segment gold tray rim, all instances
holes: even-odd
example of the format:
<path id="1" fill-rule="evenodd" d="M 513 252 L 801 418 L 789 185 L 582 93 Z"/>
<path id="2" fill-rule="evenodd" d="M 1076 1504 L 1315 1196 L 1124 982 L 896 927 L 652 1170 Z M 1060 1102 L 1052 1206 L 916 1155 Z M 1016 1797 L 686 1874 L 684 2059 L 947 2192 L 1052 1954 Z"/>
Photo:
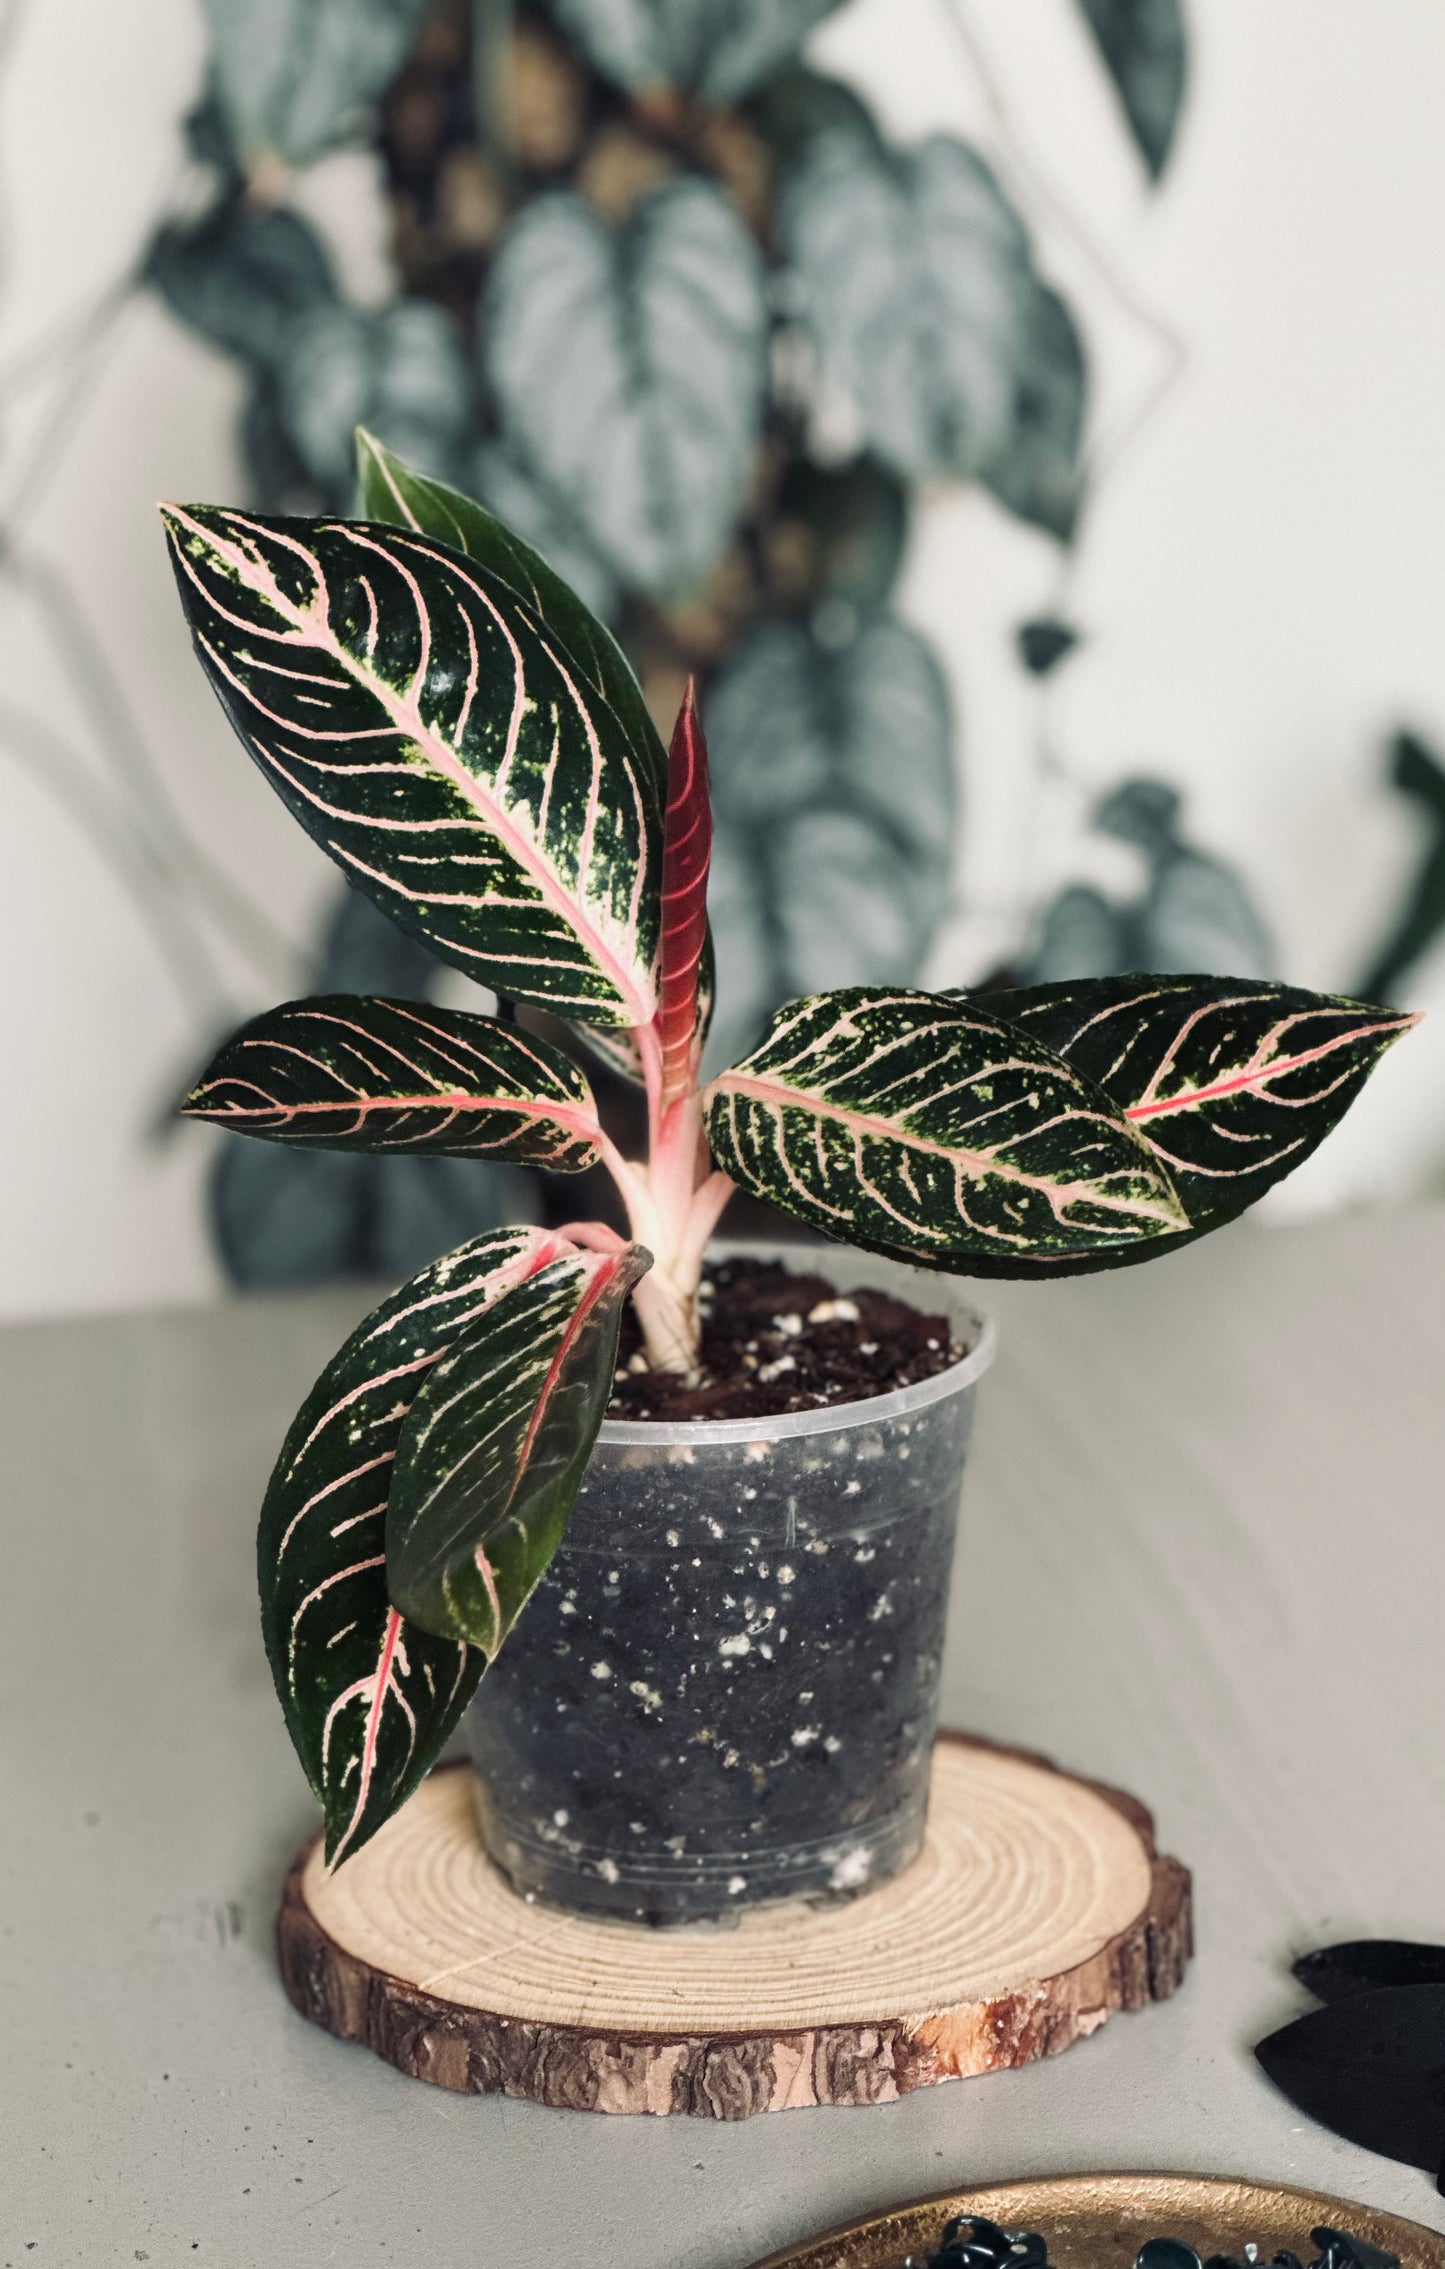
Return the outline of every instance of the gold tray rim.
<path id="1" fill-rule="evenodd" d="M 1267 2218 L 1303 2221 L 1303 2235 L 1319 2223 L 1340 2227 L 1398 2255 L 1403 2269 L 1445 2269 L 1445 2234 L 1393 2213 L 1306 2187 L 1257 2183 L 1245 2177 L 1208 2177 L 1176 2173 L 1087 2173 L 970 2186 L 875 2212 L 767 2257 L 753 2269 L 895 2269 L 908 2250 L 936 2241 L 941 2218 L 975 2212 L 1013 2228 L 1039 2228 L 1058 2239 L 1074 2228 L 1081 2237 L 1100 2215 L 1125 2209 L 1151 2217 L 1151 2227 L 1138 2235 L 1166 2235 L 1171 2214 L 1188 2226 L 1204 2223 L 1223 2233 L 1217 2245 L 1254 2243 Z"/>

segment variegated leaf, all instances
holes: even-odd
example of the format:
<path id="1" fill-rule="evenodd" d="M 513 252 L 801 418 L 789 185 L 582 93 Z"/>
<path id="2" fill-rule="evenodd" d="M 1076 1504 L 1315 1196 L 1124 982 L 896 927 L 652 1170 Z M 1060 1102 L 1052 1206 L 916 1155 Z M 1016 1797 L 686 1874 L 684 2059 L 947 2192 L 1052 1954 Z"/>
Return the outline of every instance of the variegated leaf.
<path id="1" fill-rule="evenodd" d="M 507 1228 L 486 1234 L 429 1266 L 381 1305 L 355 1332 L 322 1374 L 290 1429 L 265 1497 L 257 1542 L 264 1640 L 288 1730 L 325 1814 L 327 1856 L 332 1863 L 355 1852 L 419 1782 L 455 1725 L 485 1666 L 484 1656 L 407 1624 L 389 1602 L 385 1573 L 385 1510 L 405 1416 L 429 1370 L 508 1288 L 548 1261 L 558 1242 L 540 1230 Z"/>
<path id="2" fill-rule="evenodd" d="M 225 1045 L 181 1107 L 185 1115 L 272 1140 L 333 1149 L 449 1153 L 577 1173 L 598 1162 L 601 1135 L 591 1092 L 580 1070 L 555 1046 L 494 1019 L 410 1001 L 340 995 L 292 1002 L 253 1019 Z"/>
<path id="3" fill-rule="evenodd" d="M 178 581 L 200 659 L 242 740 L 295 816 L 380 908 L 441 956 L 498 991 L 600 1026 L 647 1025 L 657 1007 L 654 974 L 660 913 L 661 790 L 654 761 L 530 608 L 496 572 L 409 530 L 343 522 L 268 519 L 207 506 L 165 511 Z"/>
<path id="4" fill-rule="evenodd" d="M 507 583 L 537 617 L 591 691 L 602 697 L 623 725 L 638 760 L 650 768 L 659 798 L 665 791 L 666 755 L 634 672 L 608 629 L 536 550 L 484 506 L 449 485 L 419 473 L 362 428 L 356 435 L 361 509 L 370 520 L 409 527 L 480 562 Z"/>
<path id="5" fill-rule="evenodd" d="M 1152 1245 L 1189 1224 L 1166 1171 L 1101 1090 L 1035 1041 L 974 1004 L 917 992 L 859 987 L 811 997 L 780 1011 L 759 1049 L 713 1082 L 705 1096 L 707 1133 L 718 1162 L 739 1185 L 832 1236 L 926 1266 L 973 1273 L 976 1256 L 993 1258 L 1005 1274 L 1013 1261 L 1044 1253 L 1073 1255 L 1124 1244 Z"/>
<path id="6" fill-rule="evenodd" d="M 387 1511 L 386 1546 L 389 1593 L 409 1619 L 436 1633 L 463 1638 L 492 1659 L 544 1573 L 561 1539 L 612 1389 L 619 1323 L 626 1295 L 651 1262 L 646 1251 L 633 1245 L 608 1254 L 567 1252 L 511 1288 L 433 1371 L 413 1404 L 402 1433 Z"/>
<path id="7" fill-rule="evenodd" d="M 1068 981 L 989 994 L 987 1009 L 1049 1048 L 1105 1092 L 1167 1170 L 1189 1215 L 1190 1231 L 1170 1243 L 1184 1243 L 1235 1218 L 1311 1154 L 1349 1108 L 1384 1050 L 1418 1019 L 1392 1010 L 1259 980 L 1206 976 L 1136 975 Z M 1108 1266 L 1147 1256 L 1143 1248 L 1109 1255 Z M 1068 1273 L 1057 1262 L 1041 1261 L 1038 1273 Z"/>

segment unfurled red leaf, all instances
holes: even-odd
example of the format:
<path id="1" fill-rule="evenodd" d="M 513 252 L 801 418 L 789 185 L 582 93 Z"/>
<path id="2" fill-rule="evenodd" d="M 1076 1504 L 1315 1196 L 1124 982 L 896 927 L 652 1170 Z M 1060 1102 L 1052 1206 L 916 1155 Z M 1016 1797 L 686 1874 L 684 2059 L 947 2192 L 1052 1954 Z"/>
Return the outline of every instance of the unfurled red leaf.
<path id="1" fill-rule="evenodd" d="M 635 674 L 609 630 L 533 547 L 488 509 L 453 487 L 419 473 L 363 429 L 356 435 L 361 507 L 367 518 L 408 527 L 474 559 L 500 577 L 532 611 L 590 689 L 602 698 L 623 725 L 640 760 L 650 767 L 661 794 L 667 759 Z"/>
<path id="2" fill-rule="evenodd" d="M 650 1264 L 650 1256 L 634 1245 L 608 1254 L 567 1249 L 507 1292 L 434 1370 L 414 1402 L 402 1434 L 386 1518 L 387 1578 L 393 1602 L 426 1629 L 464 1639 L 492 1658 L 544 1573 L 561 1539 L 612 1389 L 621 1310 L 630 1289 Z"/>
<path id="3" fill-rule="evenodd" d="M 1151 177 L 1157 180 L 1164 170 L 1174 139 L 1185 88 L 1187 52 L 1182 0 L 1080 0 L 1081 9 L 1114 85 L 1132 133 Z"/>
<path id="4" fill-rule="evenodd" d="M 415 1002 L 338 995 L 292 1002 L 255 1018 L 227 1043 L 182 1106 L 184 1115 L 273 1140 L 334 1149 L 448 1153 L 577 1173 L 598 1162 L 600 1134 L 593 1100 L 585 1078 L 563 1053 L 545 1041 L 489 1018 Z"/>
<path id="5" fill-rule="evenodd" d="M 670 748 L 668 796 L 665 815 L 659 999 L 656 1026 L 661 1056 L 661 1107 L 695 1088 L 699 1052 L 704 1031 L 700 994 L 707 958 L 708 932 L 707 893 L 712 831 L 706 744 L 697 712 L 694 683 L 689 679 Z"/>
<path id="6" fill-rule="evenodd" d="M 480 982 L 585 1022 L 627 1027 L 651 1022 L 660 906 L 661 794 L 654 760 L 509 584 L 487 567 L 409 530 L 343 522 L 266 519 L 208 506 L 166 510 L 177 578 L 199 656 L 243 742 L 299 821 L 385 913 Z"/>
<path id="7" fill-rule="evenodd" d="M 1025 1256 L 1086 1254 L 1125 1243 L 1152 1245 L 1189 1224 L 1167 1174 L 1102 1092 L 1038 1043 L 975 1005 L 921 993 L 854 988 L 797 1002 L 779 1014 L 759 1050 L 713 1082 L 705 1096 L 707 1130 L 714 1154 L 734 1182 L 828 1234 L 921 1265 L 972 1273 L 975 1255 L 989 1258 L 1003 1274 Z"/>
<path id="8" fill-rule="evenodd" d="M 1234 1218 L 1311 1153 L 1352 1103 L 1385 1049 L 1417 1019 L 1390 1010 L 1266 982 L 1195 976 L 1129 976 L 1082 980 L 989 994 L 988 1009 L 1053 1050 L 1109 1097 L 1170 1173 L 1196 1236 Z"/>
<path id="9" fill-rule="evenodd" d="M 721 189 L 698 176 L 684 176 L 648 193 L 618 227 L 569 191 L 534 198 L 512 223 L 489 273 L 480 340 L 508 445 L 568 508 L 590 544 L 622 582 L 673 604 L 704 582 L 728 543 L 755 462 L 765 389 L 769 310 L 757 244 Z"/>
<path id="10" fill-rule="evenodd" d="M 258 1541 L 258 1568 L 265 1644 L 288 1729 L 325 1814 L 327 1855 L 333 1862 L 357 1850 L 421 1779 L 453 1729 L 485 1666 L 484 1657 L 410 1625 L 391 1607 L 385 1579 L 385 1509 L 406 1412 L 430 1369 L 511 1285 L 522 1280 L 555 1249 L 556 1240 L 536 1229 L 493 1231 L 434 1263 L 389 1298 L 362 1324 L 323 1372 L 288 1433 L 263 1504 Z"/>

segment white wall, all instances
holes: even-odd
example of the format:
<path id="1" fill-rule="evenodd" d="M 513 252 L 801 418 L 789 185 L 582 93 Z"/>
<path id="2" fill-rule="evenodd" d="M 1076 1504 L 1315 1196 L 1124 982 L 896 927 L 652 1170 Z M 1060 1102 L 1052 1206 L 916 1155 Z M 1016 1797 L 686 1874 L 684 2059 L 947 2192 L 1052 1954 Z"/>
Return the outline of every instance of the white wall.
<path id="1" fill-rule="evenodd" d="M 1027 201 L 1043 174 L 1069 217 L 1033 207 L 1045 256 L 1096 344 L 1101 431 L 1127 420 L 1160 371 L 1159 322 L 1188 342 L 1185 375 L 1099 492 L 1065 602 L 1091 641 L 1059 676 L 1045 723 L 1070 779 L 1041 799 L 1032 784 L 1037 702 L 1009 655 L 1014 623 L 1059 596 L 1056 554 L 973 496 L 928 501 L 905 583 L 905 606 L 945 650 L 962 714 L 967 822 L 959 882 L 967 906 L 941 946 L 936 976 L 964 982 L 1009 944 L 1022 888 L 1073 870 L 1082 799 L 1127 769 L 1162 770 L 1189 789 L 1194 832 L 1249 873 L 1281 938 L 1288 975 L 1321 988 L 1349 984 L 1399 889 L 1413 848 L 1405 820 L 1378 787 L 1380 735 L 1402 718 L 1445 739 L 1445 136 L 1445 16 L 1399 0 L 1195 0 L 1194 99 L 1165 187 L 1147 195 L 1069 0 L 853 0 L 818 40 L 820 58 L 855 75 L 898 134 L 959 127 L 992 147 Z M 159 1146 L 145 1134 L 215 1023 L 279 995 L 284 973 L 225 946 L 206 970 L 213 893 L 190 892 L 189 943 L 163 954 L 102 856 L 58 803 L 53 749 L 22 770 L 11 710 L 0 711 L 0 1187 L 0 1314 L 199 1297 L 215 1285 L 198 1203 L 208 1136 L 188 1129 Z M 46 482 L 21 512 L 20 543 L 72 581 L 186 822 L 217 860 L 247 879 L 291 941 L 304 941 L 330 875 L 233 744 L 189 656 L 151 508 L 157 495 L 234 496 L 231 373 L 144 302 L 129 308 L 92 360 Z M 0 517 L 9 518 L 58 383 L 24 378 L 33 349 L 90 306 L 139 245 L 180 168 L 176 128 L 201 57 L 195 0 L 48 0 L 25 14 L 0 93 Z M 1298 1183 L 1297 1206 L 1406 1190 L 1445 1166 L 1445 1015 L 1389 1058 L 1361 1106 Z M 0 579 L 0 699 L 75 745 L 88 768 L 87 811 L 107 810 L 108 759 L 82 713 L 75 672 L 25 594 Z M 374 272 L 375 221 L 354 163 L 317 187 L 361 270 Z M 961 13 L 987 53 L 1008 120 L 1007 140 L 956 23 Z M 1445 1009 L 1445 962 L 1437 958 L 1418 994 Z"/>

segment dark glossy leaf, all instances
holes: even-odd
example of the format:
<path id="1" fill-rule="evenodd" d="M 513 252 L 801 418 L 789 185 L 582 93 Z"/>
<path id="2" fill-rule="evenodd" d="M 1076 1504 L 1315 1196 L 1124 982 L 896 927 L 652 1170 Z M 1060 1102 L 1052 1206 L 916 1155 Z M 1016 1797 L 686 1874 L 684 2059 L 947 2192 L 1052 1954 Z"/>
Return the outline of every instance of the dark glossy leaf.
<path id="1" fill-rule="evenodd" d="M 561 1541 L 613 1384 L 619 1324 L 626 1295 L 651 1262 L 635 1245 L 610 1256 L 567 1249 L 508 1290 L 430 1375 L 412 1406 L 400 1440 L 386 1523 L 387 1575 L 392 1601 L 427 1630 L 463 1639 L 494 1658 Z"/>
<path id="2" fill-rule="evenodd" d="M 717 0 L 547 0 L 553 17 L 603 74 L 634 93 L 665 88 L 694 92 L 713 103 L 734 104 L 797 53 L 809 31 L 840 4 L 840 0 L 727 0 L 720 7 Z"/>
<path id="3" fill-rule="evenodd" d="M 707 706 L 714 804 L 719 829 L 710 902 L 715 936 L 721 941 L 717 1044 L 733 1053 L 751 1044 L 782 1001 L 844 982 L 914 982 L 948 900 L 957 800 L 950 707 L 941 672 L 925 643 L 890 616 L 868 619 L 848 643 L 832 647 L 801 625 L 771 623 L 756 629 L 714 683 Z"/>
<path id="4" fill-rule="evenodd" d="M 356 130 L 401 63 L 421 22 L 428 0 L 203 0 L 209 38 L 209 60 L 214 92 L 236 145 L 249 162 L 270 151 L 295 164 L 306 163 Z"/>
<path id="5" fill-rule="evenodd" d="M 1110 75 L 1132 133 L 1151 178 L 1157 180 L 1165 168 L 1174 139 L 1185 90 L 1187 58 L 1186 33 L 1181 0 L 1080 0 L 1081 9 Z"/>
<path id="6" fill-rule="evenodd" d="M 783 186 L 778 220 L 828 382 L 858 403 L 873 449 L 907 479 L 977 475 L 1002 457 L 1013 435 L 1018 383 L 1038 291 L 1023 223 L 983 161 L 961 141 L 937 135 L 912 152 L 887 152 L 850 129 L 825 132 L 811 142 Z"/>
<path id="7" fill-rule="evenodd" d="M 671 601 L 700 583 L 724 548 L 750 472 L 763 400 L 767 319 L 762 267 L 753 239 L 724 195 L 708 182 L 690 178 L 665 185 L 641 201 L 624 224 L 614 228 L 577 197 L 560 193 L 533 200 L 513 223 L 490 272 L 480 342 L 508 442 L 567 507 L 597 552 L 623 581 Z"/>
<path id="8" fill-rule="evenodd" d="M 1306 2015 L 1260 2042 L 1254 2051 L 1265 2073 L 1298 2109 L 1356 2145 L 1438 2174 L 1445 2156 L 1445 1985 L 1419 1984 L 1358 1993 Z"/>
<path id="9" fill-rule="evenodd" d="M 572 671 L 532 610 L 491 570 L 408 530 L 332 521 L 276 521 L 204 506 L 167 511 L 177 577 L 199 655 L 239 735 L 295 816 L 380 908 L 439 955 L 495 989 L 588 1022 L 629 1027 L 651 1022 L 658 927 L 661 800 L 650 748 L 639 750 L 607 702 Z"/>
<path id="10" fill-rule="evenodd" d="M 1019 654 L 1025 668 L 1034 676 L 1046 676 L 1078 646 L 1081 634 L 1070 625 L 1056 618 L 1045 616 L 1031 619 L 1020 624 L 1016 636 Z"/>
<path id="11" fill-rule="evenodd" d="M 1384 1051 L 1415 1020 L 1386 1009 L 1275 984 L 1201 976 L 1133 975 L 990 993 L 987 1008 L 1039 1041 L 1106 1093 L 1169 1171 L 1196 1236 L 1233 1219 L 1311 1154 L 1352 1103 Z"/>
<path id="12" fill-rule="evenodd" d="M 666 779 L 666 756 L 635 674 L 610 632 L 552 563 L 486 506 L 411 467 L 364 430 L 356 437 L 362 508 L 368 518 L 411 528 L 476 560 L 502 579 L 539 619 L 589 689 L 603 699 L 623 725 L 649 775 L 660 806 Z"/>
<path id="13" fill-rule="evenodd" d="M 1019 518 L 1067 541 L 1073 534 L 1080 509 L 1082 486 L 1080 455 L 1086 404 L 1086 368 L 1082 341 L 1066 305 L 1056 292 L 1036 284 L 1026 306 L 1014 369 L 1014 408 L 1005 441 L 983 468 L 984 485 Z"/>
<path id="14" fill-rule="evenodd" d="M 1402 732 L 1395 736 L 1390 749 L 1390 783 L 1414 804 L 1426 832 L 1425 847 L 1415 879 L 1386 938 L 1375 957 L 1362 988 L 1371 998 L 1395 1000 L 1405 980 L 1445 933 L 1445 768 L 1428 745 L 1412 733 Z"/>
<path id="15" fill-rule="evenodd" d="M 1445 1987 L 1445 1945 L 1388 1940 L 1358 1940 L 1312 1951 L 1293 1962 L 1293 1974 L 1319 2000 L 1330 2002 L 1361 1992 L 1390 1986 L 1425 1984 Z"/>
<path id="16" fill-rule="evenodd" d="M 989 1257 L 1003 1273 L 1014 1260 L 1086 1254 L 1135 1240 L 1155 1242 L 1189 1225 L 1165 1169 L 1098 1088 L 1024 1033 L 972 1003 L 920 993 L 854 988 L 795 1003 L 777 1016 L 761 1048 L 712 1082 L 705 1095 L 706 1125 L 714 1156 L 740 1186 L 828 1235 L 925 1266 L 971 1272 L 974 1255 Z"/>
<path id="17" fill-rule="evenodd" d="M 240 195 L 221 203 L 196 222 L 170 222 L 158 232 L 147 258 L 147 277 L 174 314 L 227 354 L 274 372 L 288 353 L 298 320 L 339 301 L 330 257 L 310 225 L 288 208 L 258 208 Z"/>
<path id="18" fill-rule="evenodd" d="M 254 1019 L 227 1042 L 181 1107 L 184 1114 L 237 1132 L 307 1147 L 383 1152 L 435 1152 L 579 1173 L 597 1162 L 601 1152 L 595 1104 L 581 1071 L 548 1042 L 490 1018 L 413 1002 L 333 994 L 286 1004 Z"/>
<path id="19" fill-rule="evenodd" d="M 501 1229 L 436 1262 L 382 1304 L 353 1334 L 320 1377 L 288 1433 L 260 1514 L 258 1561 L 263 1632 L 276 1688 L 293 1742 L 324 1810 L 329 1861 L 353 1854 L 418 1784 L 458 1720 L 484 1668 L 484 1657 L 404 1623 L 386 1595 L 384 1537 L 386 1501 L 405 1418 L 428 1371 L 504 1292 L 542 1262 L 556 1242 L 537 1229 Z"/>

